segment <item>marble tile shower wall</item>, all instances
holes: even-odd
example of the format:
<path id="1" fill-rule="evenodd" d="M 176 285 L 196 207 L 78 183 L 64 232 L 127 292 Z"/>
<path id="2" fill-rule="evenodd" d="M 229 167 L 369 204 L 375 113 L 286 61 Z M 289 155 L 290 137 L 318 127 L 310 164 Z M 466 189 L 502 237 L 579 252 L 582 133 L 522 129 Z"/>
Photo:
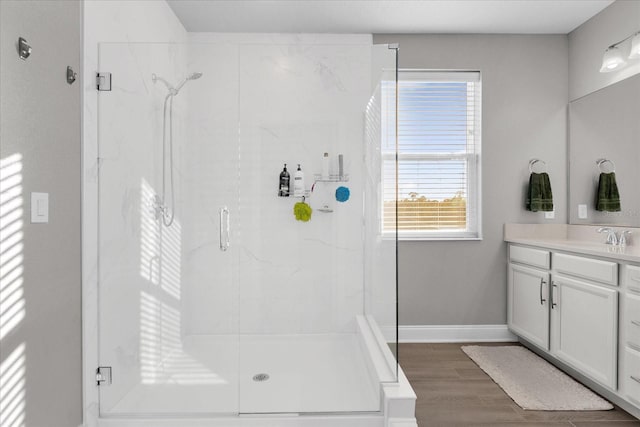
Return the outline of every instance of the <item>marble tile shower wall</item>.
<path id="1" fill-rule="evenodd" d="M 299 333 L 354 332 L 355 316 L 363 312 L 363 254 L 362 197 L 364 109 L 370 94 L 371 46 L 254 45 L 241 47 L 239 59 L 240 69 L 240 214 L 242 241 L 240 256 L 240 331 L 250 333 Z M 350 175 L 351 198 L 345 203 L 336 202 L 334 194 L 337 184 L 317 183 L 309 201 L 314 211 L 311 222 L 296 222 L 291 211 L 295 200 L 276 197 L 277 177 L 283 162 L 291 166 L 302 164 L 309 188 L 314 173 L 320 173 L 323 152 L 329 152 L 334 162 L 333 172 L 337 173 L 335 161 L 338 153 L 344 154 L 346 172 Z M 317 210 L 325 204 L 334 210 L 331 214 Z"/>
<path id="2" fill-rule="evenodd" d="M 371 50 L 368 44 L 334 45 L 304 44 L 291 37 L 290 43 L 254 43 L 191 44 L 187 69 L 205 73 L 201 81 L 195 82 L 188 94 L 188 123 L 183 182 L 186 197 L 183 230 L 184 241 L 183 329 L 186 334 L 263 333 L 271 334 L 349 332 L 354 331 L 354 317 L 363 312 L 363 275 L 362 176 L 364 109 L 370 95 Z M 337 183 L 317 183 L 308 202 L 315 210 L 309 223 L 296 222 L 292 211 L 296 198 L 277 198 L 277 181 L 284 162 L 293 176 L 297 162 L 303 166 L 308 190 L 313 183 L 313 174 L 320 172 L 323 152 L 329 152 L 335 161 L 339 152 L 345 156 L 345 170 L 350 176 L 351 200 L 340 205 L 333 196 Z M 220 252 L 218 237 L 218 211 L 223 206 L 229 207 L 232 214 L 232 244 L 229 252 Z M 334 209 L 332 213 L 322 213 L 317 209 L 326 205 Z"/>

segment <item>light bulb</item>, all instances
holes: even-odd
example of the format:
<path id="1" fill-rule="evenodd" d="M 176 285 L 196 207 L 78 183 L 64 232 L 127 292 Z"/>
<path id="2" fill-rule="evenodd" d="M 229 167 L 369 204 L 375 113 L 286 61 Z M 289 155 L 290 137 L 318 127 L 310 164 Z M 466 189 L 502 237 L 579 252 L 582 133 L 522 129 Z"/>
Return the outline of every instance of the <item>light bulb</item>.
<path id="1" fill-rule="evenodd" d="M 639 31 L 632 39 L 631 44 L 631 48 L 630 53 L 628 58 L 631 59 L 639 59 L 640 57 L 640 33 Z"/>
<path id="2" fill-rule="evenodd" d="M 621 51 L 616 46 L 608 47 L 604 53 L 602 65 L 600 72 L 604 73 L 607 72 L 611 72 L 623 66 L 626 62 L 622 55 Z"/>

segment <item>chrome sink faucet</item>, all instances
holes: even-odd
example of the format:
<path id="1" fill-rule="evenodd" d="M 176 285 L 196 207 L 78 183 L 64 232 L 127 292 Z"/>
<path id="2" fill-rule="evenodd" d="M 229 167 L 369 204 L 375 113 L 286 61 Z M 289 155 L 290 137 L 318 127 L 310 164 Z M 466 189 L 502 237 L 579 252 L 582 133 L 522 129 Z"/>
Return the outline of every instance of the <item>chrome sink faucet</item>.
<path id="1" fill-rule="evenodd" d="M 622 246 L 626 246 L 629 242 L 632 231 L 628 230 L 622 231 L 620 232 L 619 237 L 616 233 L 612 228 L 608 227 L 601 227 L 597 229 L 597 233 L 607 233 L 606 244 L 613 245 Z"/>
<path id="2" fill-rule="evenodd" d="M 630 243 L 630 236 L 633 232 L 629 230 L 624 230 L 626 231 L 621 231 L 620 234 L 618 241 L 618 245 L 621 246 L 625 246 Z"/>
<path id="3" fill-rule="evenodd" d="M 618 243 L 618 239 L 616 233 L 612 228 L 608 227 L 601 227 L 597 229 L 598 234 L 599 233 L 607 233 L 606 244 L 613 245 L 617 245 Z"/>

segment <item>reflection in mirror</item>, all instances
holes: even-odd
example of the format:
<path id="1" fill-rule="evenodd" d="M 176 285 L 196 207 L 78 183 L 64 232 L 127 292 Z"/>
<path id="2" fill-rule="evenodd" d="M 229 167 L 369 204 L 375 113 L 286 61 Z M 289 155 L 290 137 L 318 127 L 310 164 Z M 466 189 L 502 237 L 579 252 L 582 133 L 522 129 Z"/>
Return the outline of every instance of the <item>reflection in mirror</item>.
<path id="1" fill-rule="evenodd" d="M 569 219 L 571 224 L 609 224 L 640 227 L 640 73 L 571 102 L 569 108 L 569 195 L 570 215 Z M 608 173 L 614 171 L 620 198 L 620 212 L 595 211 L 600 173 Z M 578 205 L 587 205 L 587 218 L 578 218 Z"/>

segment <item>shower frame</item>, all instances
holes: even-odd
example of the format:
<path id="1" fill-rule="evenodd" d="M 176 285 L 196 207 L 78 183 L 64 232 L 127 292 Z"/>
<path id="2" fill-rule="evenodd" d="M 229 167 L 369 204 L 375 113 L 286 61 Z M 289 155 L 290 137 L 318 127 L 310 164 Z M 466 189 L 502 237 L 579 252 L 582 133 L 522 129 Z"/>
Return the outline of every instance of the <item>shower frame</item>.
<path id="1" fill-rule="evenodd" d="M 104 376 L 106 370 L 99 367 L 99 343 L 98 336 L 99 292 L 98 277 L 99 265 L 97 229 L 96 221 L 99 215 L 96 183 L 91 176 L 91 172 L 97 172 L 102 160 L 98 154 L 97 139 L 86 138 L 83 147 L 84 168 L 83 181 L 83 352 L 83 401 L 85 425 L 156 426 L 159 421 L 170 426 L 172 417 L 150 420 L 135 418 L 100 418 L 98 388 L 95 383 L 111 379 Z M 363 334 L 364 346 L 381 355 L 373 362 L 378 372 L 383 372 L 385 365 L 393 364 L 396 368 L 395 377 L 397 381 L 381 382 L 382 404 L 381 413 L 361 413 L 309 414 L 293 419 L 287 414 L 269 416 L 269 420 L 278 420 L 279 425 L 315 426 L 321 421 L 324 426 L 391 426 L 395 421 L 411 422 L 415 403 L 415 396 L 404 375 L 386 346 L 386 340 L 379 329 L 373 328 L 365 316 L 358 321 Z M 223 414 L 213 414 L 205 419 L 200 414 L 197 420 L 188 416 L 180 419 L 180 425 L 186 427 L 228 425 L 260 425 L 264 421 L 254 417 L 248 418 L 234 414 L 230 417 Z M 397 68 L 397 45 L 388 45 L 389 49 L 395 51 Z M 397 297 L 394 302 L 396 309 L 396 340 L 397 338 Z M 101 123 L 96 122 L 95 125 L 98 130 Z M 92 98 L 84 101 L 91 102 Z M 395 253 L 397 263 L 397 249 Z"/>

